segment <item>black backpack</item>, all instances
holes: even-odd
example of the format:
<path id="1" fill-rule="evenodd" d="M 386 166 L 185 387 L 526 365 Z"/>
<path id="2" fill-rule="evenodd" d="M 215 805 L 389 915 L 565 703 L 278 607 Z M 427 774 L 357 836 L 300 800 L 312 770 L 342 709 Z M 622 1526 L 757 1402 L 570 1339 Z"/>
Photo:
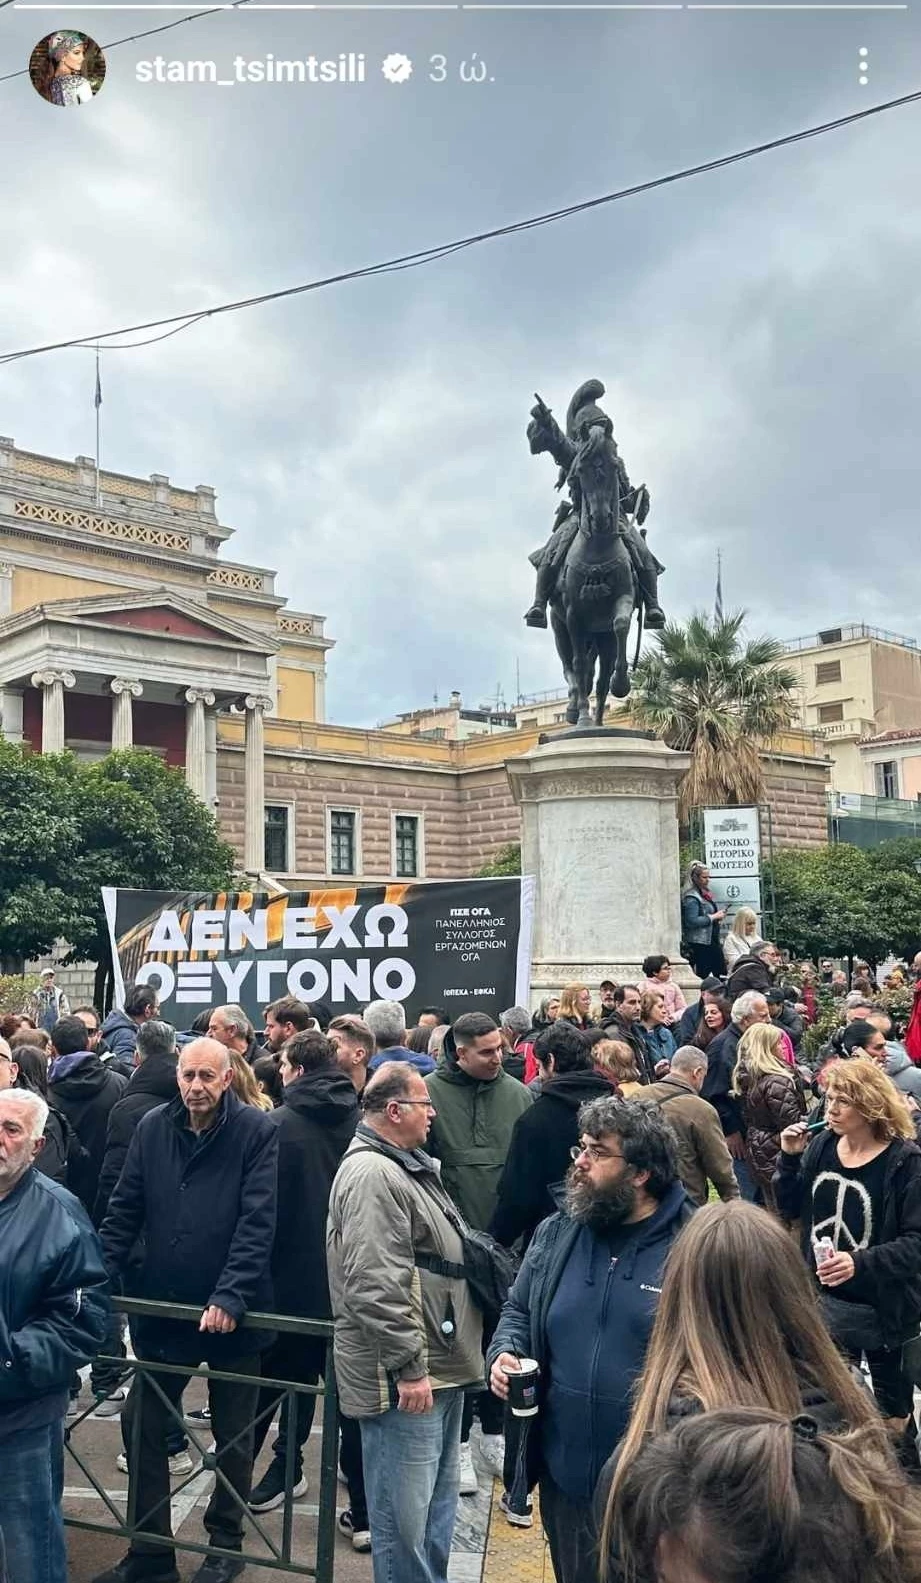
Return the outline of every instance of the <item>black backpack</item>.
<path id="1" fill-rule="evenodd" d="M 439 1197 L 439 1207 L 461 1239 L 463 1247 L 463 1263 L 459 1264 L 428 1254 L 416 1254 L 414 1260 L 416 1267 L 449 1279 L 465 1279 L 473 1300 L 487 1321 L 495 1324 L 518 1273 L 518 1261 L 513 1254 L 487 1233 L 468 1227 L 457 1212 Z"/>

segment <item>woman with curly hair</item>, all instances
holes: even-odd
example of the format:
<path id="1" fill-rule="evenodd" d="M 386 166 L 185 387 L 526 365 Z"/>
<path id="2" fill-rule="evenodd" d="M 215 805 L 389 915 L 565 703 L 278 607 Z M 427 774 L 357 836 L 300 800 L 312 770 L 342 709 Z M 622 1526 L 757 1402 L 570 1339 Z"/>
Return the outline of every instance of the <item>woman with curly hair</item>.
<path id="1" fill-rule="evenodd" d="M 917 1466 L 912 1420 L 913 1384 L 903 1366 L 903 1345 L 918 1334 L 921 1317 L 921 1154 L 906 1101 L 883 1070 L 865 1055 L 836 1063 L 827 1074 L 825 1128 L 810 1142 L 805 1123 L 792 1124 L 780 1134 L 781 1151 L 773 1184 L 778 1209 L 788 1220 L 800 1220 L 804 1255 L 823 1293 L 823 1308 L 834 1337 L 857 1362 L 865 1354 L 877 1401 L 906 1460 Z"/>
<path id="2" fill-rule="evenodd" d="M 795 1074 L 783 1056 L 782 1030 L 771 1024 L 755 1024 L 746 1031 L 739 1043 L 731 1090 L 741 1102 L 746 1147 L 751 1168 L 762 1190 L 767 1208 L 775 1210 L 772 1182 L 780 1150 L 780 1134 L 786 1128 L 802 1120 L 806 1111 L 805 1096 Z"/>

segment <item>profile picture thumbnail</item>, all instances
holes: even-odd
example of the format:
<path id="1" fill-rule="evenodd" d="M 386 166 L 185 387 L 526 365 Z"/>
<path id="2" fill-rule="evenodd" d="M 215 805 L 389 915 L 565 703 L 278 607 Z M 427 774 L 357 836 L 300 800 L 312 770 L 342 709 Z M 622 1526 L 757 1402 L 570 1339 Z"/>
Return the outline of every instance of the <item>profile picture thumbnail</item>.
<path id="1" fill-rule="evenodd" d="M 99 45 L 85 33 L 63 28 L 47 35 L 36 44 L 31 53 L 29 65 L 29 74 L 36 91 L 50 104 L 60 107 L 72 107 L 90 102 L 104 84 L 106 70 L 105 56 Z"/>

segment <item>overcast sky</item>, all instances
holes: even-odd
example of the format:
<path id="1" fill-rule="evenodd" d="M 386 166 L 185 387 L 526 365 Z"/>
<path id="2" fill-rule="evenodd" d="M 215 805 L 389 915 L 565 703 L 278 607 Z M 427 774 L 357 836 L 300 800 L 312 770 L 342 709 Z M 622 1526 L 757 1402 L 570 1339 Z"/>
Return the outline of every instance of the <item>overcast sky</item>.
<path id="1" fill-rule="evenodd" d="M 366 725 L 460 688 L 467 703 L 523 692 L 556 686 L 560 674 L 550 638 L 522 625 L 533 582 L 526 554 L 547 536 L 556 501 L 552 461 L 529 456 L 524 430 L 535 389 L 561 417 L 577 384 L 600 376 L 628 472 L 652 490 L 649 540 L 667 567 L 661 602 L 676 619 L 713 602 L 717 545 L 723 549 L 725 603 L 749 608 L 752 630 L 793 636 L 854 619 L 920 636 L 921 104 L 418 269 L 346 284 L 202 324 L 158 346 L 103 355 L 103 465 L 217 488 L 219 518 L 237 530 L 225 553 L 274 568 L 292 606 L 328 616 L 330 719 Z M 53 109 L 22 79 L 0 84 L 0 134 L 4 148 L 0 352 L 198 308 L 373 263 L 652 178 L 921 87 L 921 26 L 915 13 L 779 13 L 220 14 L 110 52 L 106 85 L 90 107 Z M 0 429 L 24 447 L 69 457 L 94 450 L 92 354 L 69 350 L 0 368 Z M 362 86 L 139 84 L 137 61 L 211 59 L 229 76 L 233 58 L 329 56 L 363 49 L 370 79 Z M 134 12 L 26 13 L 0 10 L 0 75 L 24 64 L 34 40 L 59 24 L 82 27 L 103 43 L 171 18 Z M 414 57 L 412 80 L 389 86 L 378 67 L 391 50 Z M 461 84 L 457 69 L 477 52 L 494 82 Z M 447 56 L 448 81 L 429 82 L 429 56 Z M 868 48 L 870 86 L 858 86 L 858 48 Z"/>

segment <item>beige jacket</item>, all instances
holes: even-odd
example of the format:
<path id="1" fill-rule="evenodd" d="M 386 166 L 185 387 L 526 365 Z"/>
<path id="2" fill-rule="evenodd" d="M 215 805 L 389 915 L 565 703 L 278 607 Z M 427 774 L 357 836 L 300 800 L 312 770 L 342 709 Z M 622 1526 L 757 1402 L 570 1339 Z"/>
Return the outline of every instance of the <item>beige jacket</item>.
<path id="1" fill-rule="evenodd" d="M 690 1083 L 675 1072 L 642 1091 L 637 1100 L 648 1107 L 657 1106 L 663 1119 L 671 1125 L 678 1143 L 679 1171 L 688 1194 L 697 1205 L 706 1204 L 708 1197 L 708 1182 L 712 1181 L 724 1202 L 739 1197 L 740 1193 L 720 1120 L 715 1108 L 697 1094 Z"/>
<path id="2" fill-rule="evenodd" d="M 438 1276 L 415 1267 L 415 1254 L 428 1254 L 455 1263 L 462 1262 L 462 1242 L 439 1205 L 453 1207 L 442 1186 L 438 1164 L 421 1150 L 405 1152 L 385 1142 L 367 1125 L 360 1125 L 333 1182 L 327 1228 L 327 1260 L 334 1325 L 334 1357 L 342 1411 L 349 1417 L 375 1416 L 396 1405 L 395 1380 L 429 1377 L 434 1390 L 483 1382 L 482 1321 L 465 1280 Z"/>

